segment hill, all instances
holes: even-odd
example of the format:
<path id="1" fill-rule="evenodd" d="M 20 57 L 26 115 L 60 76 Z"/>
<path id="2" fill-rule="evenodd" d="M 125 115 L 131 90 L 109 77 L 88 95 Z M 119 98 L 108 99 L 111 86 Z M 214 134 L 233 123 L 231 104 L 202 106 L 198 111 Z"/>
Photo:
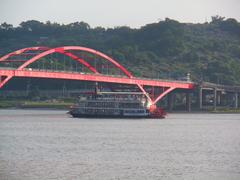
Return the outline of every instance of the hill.
<path id="1" fill-rule="evenodd" d="M 207 22 L 203 24 L 195 24 L 183 23 L 167 18 L 163 21 L 156 23 L 148 24 L 138 29 L 126 27 L 105 28 L 101 27 L 90 28 L 90 25 L 84 22 L 77 22 L 65 25 L 61 24 L 48 22 L 44 23 L 33 20 L 22 22 L 18 27 L 14 27 L 10 24 L 4 23 L 0 24 L 0 56 L 17 49 L 32 46 L 47 46 L 54 47 L 68 45 L 76 45 L 90 47 L 106 53 L 124 65 L 137 76 L 165 78 L 178 78 L 184 76 L 188 73 L 191 73 L 192 79 L 198 81 L 203 80 L 216 83 L 235 85 L 240 85 L 240 23 L 234 19 L 225 19 L 216 15 L 211 22 Z"/>

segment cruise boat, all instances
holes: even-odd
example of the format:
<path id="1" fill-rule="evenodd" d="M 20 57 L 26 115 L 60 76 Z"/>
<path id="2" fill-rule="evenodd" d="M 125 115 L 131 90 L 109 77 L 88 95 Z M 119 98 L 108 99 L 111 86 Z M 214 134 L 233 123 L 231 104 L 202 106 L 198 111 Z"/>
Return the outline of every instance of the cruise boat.
<path id="1" fill-rule="evenodd" d="M 135 93 L 125 92 L 114 92 L 100 93 L 93 94 L 80 96 L 77 103 L 71 107 L 69 112 L 73 117 L 100 118 L 164 118 L 166 114 L 164 110 L 160 108 L 158 108 L 152 111 L 147 100 L 145 96 L 141 93 L 133 92 Z"/>

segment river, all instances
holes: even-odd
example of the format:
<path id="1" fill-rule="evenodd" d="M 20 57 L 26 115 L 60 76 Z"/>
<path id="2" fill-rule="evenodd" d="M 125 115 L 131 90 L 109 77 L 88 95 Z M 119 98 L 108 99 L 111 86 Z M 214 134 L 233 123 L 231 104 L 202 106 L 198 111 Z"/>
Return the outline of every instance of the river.
<path id="1" fill-rule="evenodd" d="M 0 180 L 46 180 L 50 179 L 75 180 L 80 179 L 87 180 L 130 179 L 143 180 L 147 179 L 166 180 L 240 180 L 240 114 L 169 114 L 166 119 L 160 120 L 143 119 L 139 120 L 113 119 L 82 119 L 72 118 L 64 111 L 42 110 L 0 110 Z"/>

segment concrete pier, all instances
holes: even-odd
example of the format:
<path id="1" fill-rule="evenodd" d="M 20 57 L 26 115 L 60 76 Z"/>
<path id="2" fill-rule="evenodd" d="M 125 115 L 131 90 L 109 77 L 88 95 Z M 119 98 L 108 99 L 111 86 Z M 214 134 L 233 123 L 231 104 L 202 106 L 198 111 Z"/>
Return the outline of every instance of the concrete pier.
<path id="1" fill-rule="evenodd" d="M 239 105 L 238 104 L 238 92 L 235 92 L 235 108 L 237 109 Z"/>
<path id="2" fill-rule="evenodd" d="M 201 86 L 200 88 L 199 86 L 199 95 L 198 99 L 199 103 L 199 107 L 200 111 L 202 108 L 202 104 L 203 100 L 202 102 L 203 95 Z"/>
<path id="3" fill-rule="evenodd" d="M 214 110 L 218 109 L 217 108 L 217 106 L 224 106 L 238 108 L 239 106 L 239 100 L 240 86 L 233 86 L 217 84 L 206 82 L 201 82 L 198 87 L 199 87 L 199 95 L 198 100 L 199 98 L 199 109 L 203 109 L 203 105 L 204 97 L 207 97 L 205 104 L 210 105 L 209 96 L 213 97 L 213 100 L 212 105 Z M 204 89 L 204 93 L 203 95 L 203 91 Z"/>
<path id="4" fill-rule="evenodd" d="M 213 103 L 213 107 L 215 111 L 217 108 L 217 89 L 215 87 L 213 90 L 214 94 Z"/>
<path id="5" fill-rule="evenodd" d="M 191 100 L 192 97 L 190 92 L 187 92 L 186 95 L 186 110 L 189 112 L 191 112 L 191 104 L 192 98 Z"/>
<path id="6" fill-rule="evenodd" d="M 173 94 L 171 93 L 169 94 L 168 95 L 168 110 L 171 111 L 173 110 Z"/>

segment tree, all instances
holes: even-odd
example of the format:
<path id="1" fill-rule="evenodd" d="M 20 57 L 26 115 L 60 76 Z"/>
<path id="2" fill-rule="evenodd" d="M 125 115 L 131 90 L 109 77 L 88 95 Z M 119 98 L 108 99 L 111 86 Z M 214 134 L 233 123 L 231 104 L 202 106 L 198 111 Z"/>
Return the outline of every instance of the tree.
<path id="1" fill-rule="evenodd" d="M 103 52 L 116 59 L 135 75 L 144 76 L 150 76 L 161 73 L 162 78 L 182 76 L 189 72 L 197 80 L 202 79 L 217 82 L 221 80 L 222 83 L 236 84 L 240 84 L 240 23 L 236 20 L 231 18 L 227 19 L 219 16 L 212 16 L 212 23 L 196 24 L 182 23 L 168 18 L 157 23 L 148 24 L 138 29 L 133 29 L 127 26 L 111 28 L 107 28 L 100 27 L 92 28 L 85 22 L 76 22 L 65 25 L 64 24 L 52 23 L 48 21 L 45 23 L 33 20 L 22 22 L 19 27 L 14 27 L 10 24 L 4 23 L 0 24 L 0 52 L 1 56 L 16 49 L 32 46 L 48 46 L 53 47 L 69 45 L 86 46 Z M 55 87 L 56 83 L 51 83 L 52 88 Z M 60 63 L 57 67 L 61 67 Z M 89 61 L 90 64 L 94 62 Z"/>
<path id="2" fill-rule="evenodd" d="M 10 30 L 13 29 L 13 25 L 9 24 L 8 24 L 5 22 L 0 25 L 0 29 L 6 30 Z"/>
<path id="3" fill-rule="evenodd" d="M 21 23 L 20 26 L 25 30 L 30 31 L 37 32 L 41 31 L 44 27 L 44 24 L 41 22 L 34 20 L 30 20 L 32 21 L 26 21 Z"/>
<path id="4" fill-rule="evenodd" d="M 216 24 L 223 21 L 225 18 L 226 17 L 222 17 L 218 15 L 210 17 L 212 18 L 212 19 L 211 23 Z"/>

